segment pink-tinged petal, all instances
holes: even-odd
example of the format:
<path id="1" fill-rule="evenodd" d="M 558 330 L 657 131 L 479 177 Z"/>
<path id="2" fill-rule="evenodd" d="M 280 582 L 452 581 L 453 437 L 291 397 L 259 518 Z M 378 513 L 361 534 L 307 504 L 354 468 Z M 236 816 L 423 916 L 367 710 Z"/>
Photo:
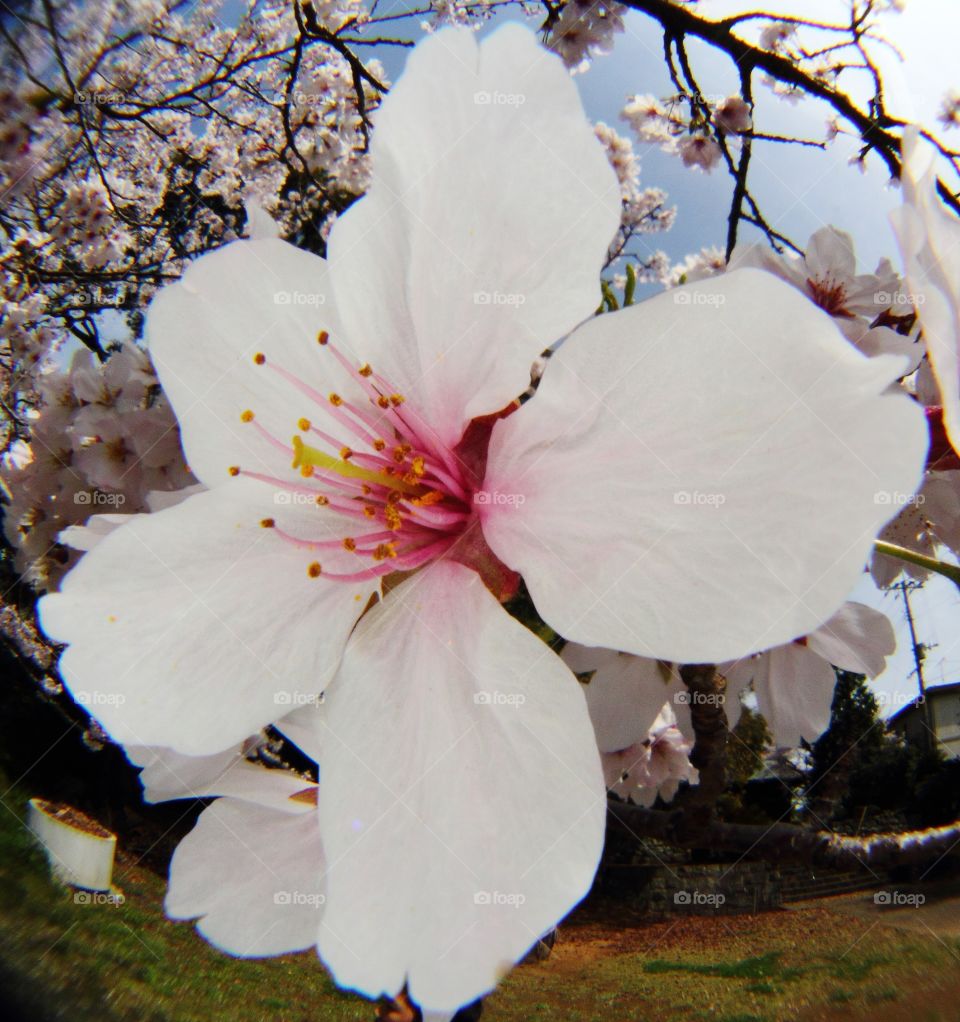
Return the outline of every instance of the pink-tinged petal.
<path id="1" fill-rule="evenodd" d="M 586 647 L 568 642 L 560 654 L 563 661 L 577 676 L 592 675 L 584 686 L 587 704 L 600 752 L 609 753 L 625 749 L 646 739 L 664 706 L 685 690 L 673 665 L 612 650 Z"/>
<path id="2" fill-rule="evenodd" d="M 955 450 L 960 451 L 960 220 L 945 209 L 937 193 L 937 171 L 934 151 L 920 140 L 915 128 L 904 131 L 902 184 L 904 205 L 889 215 L 904 259 L 906 285 L 921 325 L 929 359 L 939 388 L 947 433 Z"/>
<path id="3" fill-rule="evenodd" d="M 171 919 L 199 919 L 198 928 L 205 938 L 225 952 L 240 956 L 266 956 L 301 950 L 314 946 L 322 917 L 324 860 L 316 811 L 286 811 L 232 798 L 221 798 L 204 811 L 190 834 L 180 843 L 171 862 L 169 888 L 164 906 Z"/>
<path id="4" fill-rule="evenodd" d="M 900 358 L 866 358 L 851 346 L 826 315 L 793 289 L 763 271 L 745 270 L 676 290 L 616 313 L 599 316 L 582 327 L 551 359 L 535 397 L 493 429 L 484 490 L 497 496 L 478 508 L 487 542 L 503 563 L 522 574 L 541 616 L 566 639 L 678 662 L 715 662 L 763 649 L 814 630 L 834 613 L 858 580 L 876 534 L 904 495 L 913 493 L 920 482 L 928 436 L 922 411 L 911 399 L 889 388 L 902 369 Z"/>
<path id="5" fill-rule="evenodd" d="M 584 113 L 576 88 L 559 59 L 542 48 L 530 30 L 507 23 L 479 42 L 471 30 L 446 29 L 423 41 L 409 57 L 405 71 L 377 113 L 372 149 L 372 181 L 367 195 L 338 219 L 331 234 L 327 254 L 346 335 L 373 347 L 366 357 L 410 399 L 448 445 L 456 444 L 470 418 L 499 410 L 528 386 L 530 365 L 541 351 L 593 312 L 599 301 L 598 276 L 620 217 L 620 196 L 615 177 Z"/>
<path id="6" fill-rule="evenodd" d="M 234 242 L 191 263 L 181 281 L 161 290 L 148 309 L 145 333 L 160 382 L 176 413 L 187 460 L 194 474 L 209 487 L 225 482 L 229 466 L 293 477 L 290 457 L 265 439 L 261 429 L 286 444 L 297 431 L 300 417 L 322 422 L 325 412 L 277 370 L 283 370 L 316 390 L 323 397 L 346 388 L 345 375 L 331 355 L 316 342 L 320 329 L 336 335 L 337 325 L 325 261 L 277 239 Z M 255 423 L 240 420 L 246 410 L 255 413 Z M 264 365 L 254 361 L 256 355 L 264 355 Z"/>
<path id="7" fill-rule="evenodd" d="M 298 699 L 321 692 L 336 668 L 350 630 L 376 588 L 375 582 L 349 584 L 309 576 L 308 566 L 317 556 L 279 537 L 279 529 L 260 526 L 265 510 L 291 531 L 318 531 L 324 512 L 315 506 L 258 506 L 252 497 L 263 497 L 261 484 L 239 481 L 196 495 L 166 511 L 136 516 L 101 540 L 63 581 L 61 592 L 44 597 L 39 605 L 41 623 L 48 637 L 68 645 L 60 660 L 60 674 L 73 697 L 91 711 L 120 744 L 165 746 L 195 756 L 226 750 L 289 711 Z M 332 570 L 355 556 L 342 550 L 328 553 Z"/>
<path id="8" fill-rule="evenodd" d="M 719 669 L 728 680 L 727 709 L 731 727 L 737 722 L 730 717 L 737 704 L 734 698 L 751 685 L 756 695 L 758 709 L 767 722 L 776 744 L 782 747 L 797 747 L 801 738 L 813 742 L 829 725 L 836 675 L 831 665 L 816 652 L 801 643 L 788 643 L 756 656 L 730 664 L 720 664 Z"/>
<path id="9" fill-rule="evenodd" d="M 402 583 L 362 619 L 350 641 L 341 669 L 326 695 L 321 755 L 320 818 L 328 861 L 326 913 L 318 947 L 338 983 L 370 995 L 394 995 L 407 981 L 411 998 L 427 1010 L 451 1011 L 491 989 L 513 963 L 580 900 L 591 884 L 604 837 L 605 792 L 594 738 L 580 685 L 555 654 L 501 608 L 472 570 L 443 560 Z"/>
<path id="10" fill-rule="evenodd" d="M 847 602 L 830 620 L 808 636 L 806 640 L 808 648 L 822 656 L 827 662 L 841 669 L 873 678 L 882 673 L 886 666 L 886 659 L 896 651 L 896 639 L 893 627 L 885 614 L 870 607 L 856 602 Z"/>

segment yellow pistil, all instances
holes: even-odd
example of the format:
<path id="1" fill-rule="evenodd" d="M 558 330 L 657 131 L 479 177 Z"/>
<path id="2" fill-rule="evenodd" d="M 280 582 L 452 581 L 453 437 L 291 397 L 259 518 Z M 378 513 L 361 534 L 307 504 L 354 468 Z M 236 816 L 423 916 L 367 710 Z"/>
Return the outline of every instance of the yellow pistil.
<path id="1" fill-rule="evenodd" d="M 314 467 L 334 472 L 346 478 L 358 479 L 372 484 L 391 488 L 404 489 L 395 479 L 386 475 L 336 457 L 304 443 L 300 436 L 296 435 L 291 439 L 294 456 L 292 467 L 300 470 L 303 475 L 310 476 Z M 407 492 L 414 494 L 419 492 L 419 487 L 408 487 Z"/>

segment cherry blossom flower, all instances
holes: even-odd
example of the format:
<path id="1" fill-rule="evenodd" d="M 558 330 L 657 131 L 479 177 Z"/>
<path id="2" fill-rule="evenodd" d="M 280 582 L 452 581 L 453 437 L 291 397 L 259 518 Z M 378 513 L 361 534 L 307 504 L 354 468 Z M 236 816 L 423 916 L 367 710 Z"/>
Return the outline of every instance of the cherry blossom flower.
<path id="1" fill-rule="evenodd" d="M 860 603 L 848 602 L 827 622 L 809 635 L 754 656 L 717 666 L 727 680 L 725 704 L 731 725 L 735 723 L 733 707 L 738 706 L 739 694 L 751 685 L 756 696 L 759 711 L 767 722 L 777 744 L 786 747 L 798 746 L 802 737 L 812 742 L 828 727 L 836 678 L 834 667 L 875 678 L 885 669 L 887 659 L 897 648 L 892 625 L 884 614 Z"/>
<path id="2" fill-rule="evenodd" d="M 698 167 L 708 173 L 720 162 L 722 155 L 719 145 L 709 136 L 701 133 L 684 136 L 678 144 L 678 152 L 685 167 Z"/>
<path id="3" fill-rule="evenodd" d="M 915 129 L 907 129 L 903 139 L 903 205 L 890 215 L 903 257 L 907 284 L 916 306 L 928 357 L 939 387 L 946 431 L 955 449 L 960 451 L 960 221 L 943 207 L 937 193 L 937 176 L 933 151 L 922 143 Z"/>
<path id="4" fill-rule="evenodd" d="M 726 131 L 739 134 L 749 131 L 752 126 L 752 117 L 750 107 L 740 95 L 733 95 L 722 101 L 716 108 L 714 112 L 714 117 L 719 127 Z"/>
<path id="5" fill-rule="evenodd" d="M 559 17 L 549 33 L 547 43 L 561 58 L 567 66 L 575 71 L 587 70 L 591 57 L 608 53 L 612 48 L 615 35 L 623 30 L 623 19 L 627 10 L 623 5 L 612 0 L 564 0 Z"/>
<path id="6" fill-rule="evenodd" d="M 697 783 L 699 775 L 689 762 L 692 741 L 688 709 L 681 712 L 688 735 L 681 733 L 672 704 L 685 708 L 686 691 L 674 665 L 608 649 L 589 648 L 575 643 L 567 643 L 560 656 L 585 684 L 585 692 L 608 790 L 642 805 L 652 805 L 658 796 L 670 802 L 682 781 Z"/>
<path id="7" fill-rule="evenodd" d="M 862 571 L 873 537 L 891 514 L 871 498 L 879 487 L 909 493 L 918 484 L 927 444 L 922 411 L 892 388 L 901 359 L 864 359 L 807 299 L 769 274 L 744 269 L 595 319 L 599 273 L 621 215 L 621 191 L 563 65 L 519 25 L 504 25 L 479 44 L 470 30 L 443 29 L 419 45 L 377 116 L 369 191 L 333 224 L 326 261 L 271 237 L 233 243 L 196 261 L 152 302 L 146 328 L 151 356 L 178 418 L 190 469 L 208 490 L 110 531 L 40 604 L 45 632 L 66 645 L 60 673 L 71 692 L 107 686 L 125 697 L 98 707 L 98 718 L 117 741 L 208 757 L 232 748 L 277 719 L 296 698 L 326 695 L 313 724 L 321 779 L 316 810 L 326 869 L 311 843 L 314 883 L 323 872 L 325 907 L 312 941 L 339 983 L 373 996 L 408 991 L 425 1010 L 448 1012 L 482 994 L 589 889 L 602 844 L 606 793 L 586 700 L 569 667 L 499 605 L 522 578 L 543 619 L 571 641 L 684 662 L 730 659 L 813 630 L 834 612 Z M 205 918 L 225 908 L 201 853 L 182 855 L 182 889 L 211 900 Z M 535 357 L 563 337 L 532 398 L 518 408 Z M 242 826 L 241 811 L 225 802 L 212 821 Z M 302 853 L 284 838 L 284 851 L 300 867 Z"/>

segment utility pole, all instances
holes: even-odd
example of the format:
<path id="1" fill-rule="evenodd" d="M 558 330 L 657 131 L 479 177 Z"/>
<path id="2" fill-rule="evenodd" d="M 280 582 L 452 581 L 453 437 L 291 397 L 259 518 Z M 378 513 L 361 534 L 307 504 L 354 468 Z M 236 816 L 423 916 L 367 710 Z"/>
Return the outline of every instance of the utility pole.
<path id="1" fill-rule="evenodd" d="M 909 593 L 922 587 L 922 582 L 902 580 L 892 587 L 900 592 L 904 602 L 907 620 L 909 628 L 915 664 L 915 670 L 910 673 L 915 673 L 917 678 L 919 694 L 919 700 L 922 710 L 925 728 L 925 744 L 928 751 L 932 751 L 936 741 L 930 704 L 927 698 L 925 681 L 923 671 L 923 663 L 927 647 L 918 641 L 913 614 L 909 598 Z"/>

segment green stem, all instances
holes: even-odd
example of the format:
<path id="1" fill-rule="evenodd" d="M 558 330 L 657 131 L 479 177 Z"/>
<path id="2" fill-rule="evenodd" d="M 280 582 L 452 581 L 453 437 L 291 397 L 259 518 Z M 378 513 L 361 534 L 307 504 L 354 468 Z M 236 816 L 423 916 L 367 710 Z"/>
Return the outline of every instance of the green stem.
<path id="1" fill-rule="evenodd" d="M 874 544 L 875 552 L 899 559 L 942 575 L 950 580 L 960 588 L 960 566 L 944 562 L 917 552 L 878 539 Z"/>

